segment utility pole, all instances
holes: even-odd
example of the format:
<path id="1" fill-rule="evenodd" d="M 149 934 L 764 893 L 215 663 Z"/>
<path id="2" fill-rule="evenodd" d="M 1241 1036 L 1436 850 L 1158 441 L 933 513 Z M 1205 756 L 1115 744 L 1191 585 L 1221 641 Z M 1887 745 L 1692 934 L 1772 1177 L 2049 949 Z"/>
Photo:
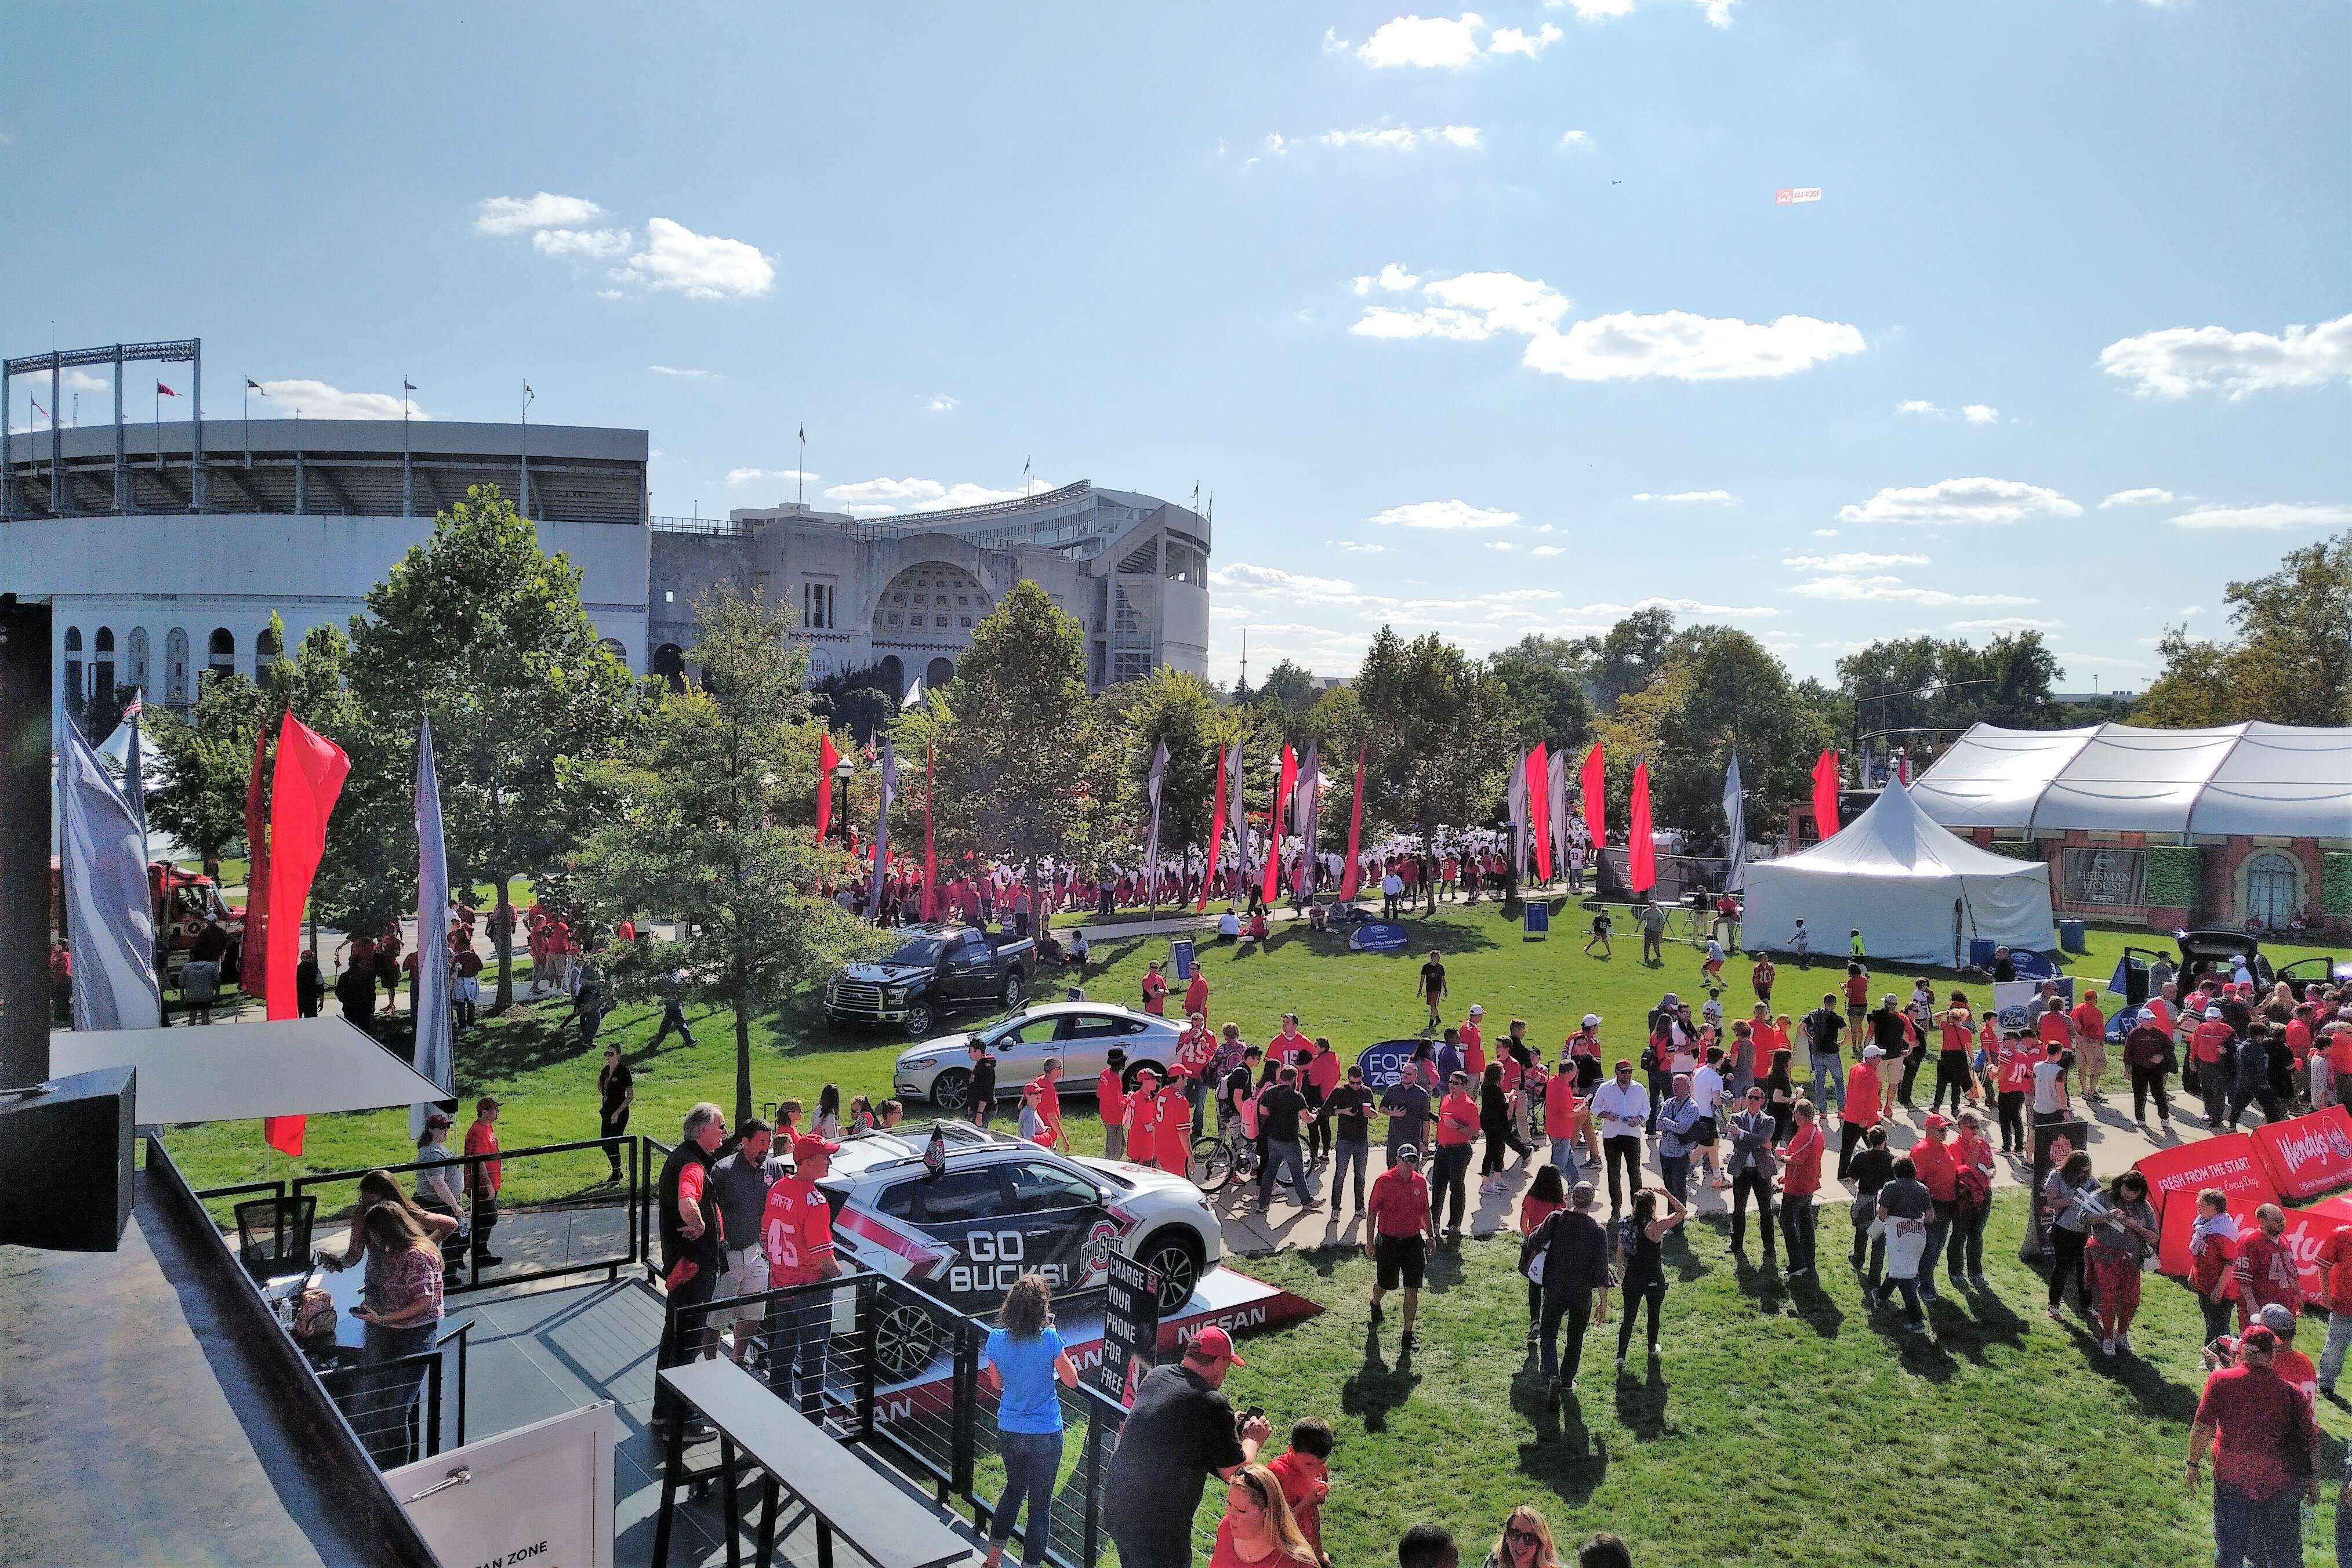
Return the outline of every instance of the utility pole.
<path id="1" fill-rule="evenodd" d="M 530 501 L 528 459 L 528 409 L 535 395 L 526 380 L 522 390 L 519 511 L 527 518 L 530 514 Z"/>

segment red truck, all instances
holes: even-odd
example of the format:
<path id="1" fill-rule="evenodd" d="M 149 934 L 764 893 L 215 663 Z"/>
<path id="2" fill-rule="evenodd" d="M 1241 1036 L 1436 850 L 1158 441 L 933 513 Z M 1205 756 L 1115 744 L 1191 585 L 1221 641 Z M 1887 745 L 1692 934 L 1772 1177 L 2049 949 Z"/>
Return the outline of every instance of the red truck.
<path id="1" fill-rule="evenodd" d="M 207 919 L 218 921 L 233 942 L 242 938 L 244 908 L 226 905 L 212 878 L 160 861 L 149 864 L 149 886 L 154 920 L 167 939 L 167 983 L 175 978 Z M 62 934 L 65 929 L 61 871 L 58 858 L 51 858 L 51 922 L 53 933 Z"/>

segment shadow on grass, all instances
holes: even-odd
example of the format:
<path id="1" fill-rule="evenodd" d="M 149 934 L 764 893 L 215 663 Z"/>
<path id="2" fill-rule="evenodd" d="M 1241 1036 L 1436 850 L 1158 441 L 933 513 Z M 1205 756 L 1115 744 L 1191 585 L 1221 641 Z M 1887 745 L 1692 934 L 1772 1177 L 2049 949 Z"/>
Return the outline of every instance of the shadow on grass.
<path id="1" fill-rule="evenodd" d="M 1672 1429 L 1665 1416 L 1670 1389 L 1663 1375 L 1661 1364 L 1654 1355 L 1646 1359 L 1646 1374 L 1634 1373 L 1629 1362 L 1627 1369 L 1616 1374 L 1615 1403 L 1618 1417 L 1639 1442 L 1655 1441 L 1668 1435 Z"/>
<path id="2" fill-rule="evenodd" d="M 1459 1243 L 1444 1243 L 1429 1249 L 1425 1269 L 1425 1289 L 1432 1294 L 1443 1294 L 1462 1282 L 1465 1275 L 1465 1263 Z"/>
<path id="3" fill-rule="evenodd" d="M 1835 1339 L 1840 1333 L 1845 1320 L 1843 1310 L 1820 1284 L 1816 1274 L 1806 1274 L 1788 1279 L 1787 1289 L 1796 1317 L 1822 1339 Z"/>
<path id="4" fill-rule="evenodd" d="M 1580 1394 L 1565 1392 L 1559 1410 L 1551 1409 L 1546 1381 L 1531 1369 L 1514 1378 L 1510 1397 L 1513 1409 L 1530 1424 L 1534 1440 L 1519 1446 L 1519 1471 L 1550 1489 L 1564 1500 L 1580 1506 L 1590 1500 L 1605 1478 L 1610 1461 L 1605 1443 L 1597 1445 L 1583 1415 Z"/>
<path id="5" fill-rule="evenodd" d="M 1422 1379 L 1412 1369 L 1411 1353 L 1402 1349 L 1393 1367 L 1383 1359 L 1378 1325 L 1367 1325 L 1362 1365 L 1342 1384 L 1341 1411 L 1359 1419 L 1368 1434 L 1385 1431 L 1387 1414 L 1406 1403 Z"/>
<path id="6" fill-rule="evenodd" d="M 570 1005 L 549 1003 L 528 1017 L 500 1019 L 484 1023 L 465 1033 L 460 1043 L 469 1081 L 507 1081 L 582 1055 L 577 1026 L 569 1021 Z M 399 1044 L 386 1040 L 387 1047 L 398 1053 L 407 1049 L 405 1037 Z"/>

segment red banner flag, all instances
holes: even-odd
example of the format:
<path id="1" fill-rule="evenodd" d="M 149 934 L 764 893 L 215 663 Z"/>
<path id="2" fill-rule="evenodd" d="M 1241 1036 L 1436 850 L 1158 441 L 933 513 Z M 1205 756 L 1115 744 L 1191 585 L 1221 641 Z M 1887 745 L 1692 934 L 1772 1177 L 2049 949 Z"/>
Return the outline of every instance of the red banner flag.
<path id="1" fill-rule="evenodd" d="M 272 785 L 268 903 L 278 917 L 269 922 L 267 947 L 267 1017 L 274 1021 L 299 1016 L 294 984 L 302 911 L 323 852 L 327 821 L 351 767 L 347 754 L 289 713 L 281 727 Z M 265 1140 L 274 1148 L 293 1157 L 302 1152 L 305 1118 L 298 1115 L 265 1119 Z"/>
<path id="2" fill-rule="evenodd" d="M 1267 816 L 1267 837 L 1261 897 L 1270 906 L 1276 899 L 1280 866 L 1280 849 L 1282 819 L 1297 779 L 1297 761 L 1290 746 L 1286 744 L 1282 750 L 1276 786 Z"/>
<path id="3" fill-rule="evenodd" d="M 1351 901 L 1358 894 L 1360 879 L 1360 847 L 1364 791 L 1364 750 L 1360 745 L 1355 773 L 1354 793 L 1350 811 L 1346 865 L 1338 896 L 1341 902 Z"/>
<path id="4" fill-rule="evenodd" d="M 821 844 L 825 837 L 832 814 L 835 773 L 840 761 L 840 754 L 829 731 L 823 731 L 820 738 L 815 826 L 815 840 Z"/>
<path id="5" fill-rule="evenodd" d="M 1585 825 L 1591 847 L 1596 853 L 1605 843 L 1604 757 L 1602 745 L 1597 741 L 1589 750 L 1580 766 L 1580 792 Z"/>
<path id="6" fill-rule="evenodd" d="M 1221 747 L 1216 753 L 1212 826 L 1203 865 L 1202 887 L 1195 910 L 1205 911 L 1216 879 L 1227 817 L 1226 788 L 1227 753 Z"/>
<path id="7" fill-rule="evenodd" d="M 923 920 L 935 923 L 940 918 L 936 877 L 936 864 L 932 800 L 935 790 L 935 746 L 927 741 L 924 851 L 923 856 L 921 905 Z"/>
<path id="8" fill-rule="evenodd" d="M 1528 825 L 1538 881 L 1548 882 L 1552 877 L 1552 851 L 1549 813 L 1549 763 L 1547 745 L 1540 741 L 1529 751 L 1527 761 Z"/>
<path id="9" fill-rule="evenodd" d="M 246 820 L 248 852 L 247 896 L 243 926 L 240 989 L 247 994 L 266 1000 L 265 977 L 268 971 L 267 953 L 268 854 L 263 780 L 268 737 L 266 729 L 257 736 L 247 793 Z"/>
<path id="10" fill-rule="evenodd" d="M 1629 829 L 1628 881 L 1633 891 L 1639 895 L 1655 885 L 1654 848 L 1652 837 L 1652 810 L 1646 758 L 1638 762 L 1633 774 Z"/>
<path id="11" fill-rule="evenodd" d="M 1812 772 L 1812 803 L 1820 837 L 1825 840 L 1840 830 L 1839 801 L 1841 776 L 1839 754 L 1833 750 L 1824 750 L 1821 754 Z"/>

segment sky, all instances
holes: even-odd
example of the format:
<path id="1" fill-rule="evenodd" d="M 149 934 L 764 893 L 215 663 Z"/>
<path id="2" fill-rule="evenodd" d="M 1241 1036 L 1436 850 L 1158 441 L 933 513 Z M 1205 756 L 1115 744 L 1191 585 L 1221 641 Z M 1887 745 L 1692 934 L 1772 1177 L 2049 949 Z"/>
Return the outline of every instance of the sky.
<path id="1" fill-rule="evenodd" d="M 245 377 L 269 389 L 255 413 L 397 416 L 404 376 L 423 416 L 509 421 L 531 385 L 531 421 L 646 428 L 656 514 L 792 500 L 866 514 L 988 500 L 1076 479 L 1214 506 L 1212 677 L 1287 658 L 1344 675 L 1382 623 L 1490 651 L 1531 632 L 1581 636 L 1646 603 L 1752 631 L 1804 677 L 1877 637 L 2042 628 L 2073 689 L 2143 688 L 2166 626 L 2222 632 L 2221 587 L 2352 523 L 2352 9 L 2336 0 L 1886 0 L 1868 5 L 1719 0 L 1515 0 L 1478 11 L 1351 3 L 843 6 L 409 4 L 394 7 L 15 5 L 0 64 L 0 342 L 6 352 L 201 335 L 209 418 L 236 417 Z M 90 379 L 79 417 L 105 418 L 108 384 Z"/>

